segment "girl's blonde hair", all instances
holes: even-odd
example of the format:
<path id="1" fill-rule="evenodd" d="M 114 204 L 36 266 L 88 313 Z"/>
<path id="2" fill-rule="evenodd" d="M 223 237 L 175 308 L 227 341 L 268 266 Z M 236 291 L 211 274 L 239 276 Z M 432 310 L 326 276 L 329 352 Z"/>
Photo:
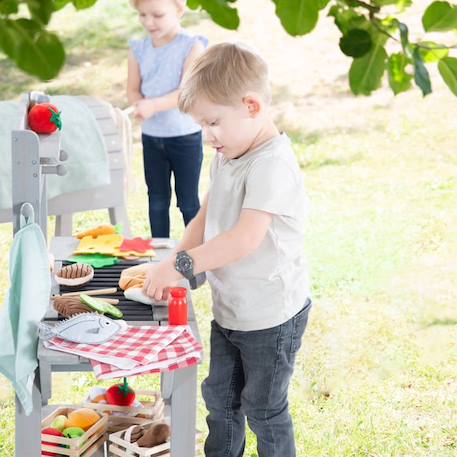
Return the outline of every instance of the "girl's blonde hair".
<path id="1" fill-rule="evenodd" d="M 185 7 L 186 5 L 186 0 L 172 0 L 176 5 L 178 7 Z M 130 2 L 135 9 L 139 8 L 138 7 L 138 6 L 142 0 L 130 0 Z"/>
<path id="2" fill-rule="evenodd" d="M 268 76 L 268 66 L 261 56 L 244 45 L 231 43 L 221 43 L 210 47 L 196 60 L 189 71 L 184 76 L 178 99 L 178 107 L 182 112 L 189 113 L 199 97 L 204 96 L 213 103 L 225 105 L 232 105 L 241 100 L 246 93 L 252 91 L 262 96 L 268 104 L 271 100 L 271 91 Z"/>

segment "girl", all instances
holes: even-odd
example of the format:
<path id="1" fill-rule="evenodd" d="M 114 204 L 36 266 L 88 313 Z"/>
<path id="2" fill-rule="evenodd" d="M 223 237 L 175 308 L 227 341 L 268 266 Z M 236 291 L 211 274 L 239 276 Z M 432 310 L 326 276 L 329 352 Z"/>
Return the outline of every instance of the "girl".
<path id="1" fill-rule="evenodd" d="M 180 112 L 177 108 L 178 91 L 183 75 L 198 56 L 202 54 L 207 44 L 207 39 L 200 36 L 193 36 L 183 30 L 179 24 L 185 10 L 185 0 L 131 0 L 139 15 L 139 19 L 148 34 L 145 39 L 129 41 L 127 97 L 129 104 L 134 106 L 134 115 L 142 121 L 142 136 L 145 178 L 148 189 L 150 226 L 153 237 L 169 237 L 169 208 L 171 196 L 170 177 L 173 172 L 178 206 L 186 226 L 199 210 L 198 185 L 203 155 L 201 129 L 189 115 Z"/>

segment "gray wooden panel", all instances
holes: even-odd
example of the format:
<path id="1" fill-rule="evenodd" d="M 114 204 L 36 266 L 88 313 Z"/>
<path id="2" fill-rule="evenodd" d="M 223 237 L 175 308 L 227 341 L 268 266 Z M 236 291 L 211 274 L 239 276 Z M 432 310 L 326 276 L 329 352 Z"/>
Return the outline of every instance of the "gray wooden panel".
<path id="1" fill-rule="evenodd" d="M 98 119 L 97 122 L 100 129 L 103 135 L 116 134 L 118 133 L 118 128 L 112 118 L 108 118 L 110 119 Z"/>
<path id="2" fill-rule="evenodd" d="M 124 185 L 124 174 L 122 169 L 111 170 L 111 184 L 108 185 L 57 196 L 49 201 L 48 208 L 49 215 L 60 214 L 65 214 L 121 206 L 125 206 Z"/>
<path id="3" fill-rule="evenodd" d="M 124 157 L 122 153 L 120 152 L 113 152 L 108 155 L 109 165 L 111 171 L 120 169 L 123 170 L 124 168 Z"/>

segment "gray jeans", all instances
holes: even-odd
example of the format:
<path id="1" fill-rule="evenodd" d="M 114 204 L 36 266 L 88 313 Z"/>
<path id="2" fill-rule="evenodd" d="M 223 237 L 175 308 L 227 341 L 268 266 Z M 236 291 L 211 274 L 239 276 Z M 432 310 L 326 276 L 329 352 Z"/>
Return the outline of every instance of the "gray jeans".
<path id="1" fill-rule="evenodd" d="M 207 419 L 209 434 L 205 444 L 205 457 L 242 457 L 245 446 L 245 432 L 246 418 L 251 429 L 257 437 L 257 446 L 259 457 L 296 457 L 294 434 L 292 421 L 288 408 L 288 389 L 294 366 L 296 353 L 300 347 L 303 334 L 307 324 L 311 301 L 307 300 L 304 308 L 288 321 L 276 327 L 257 331 L 234 331 L 222 328 L 213 320 L 211 324 L 211 350 L 209 374 L 202 386 L 203 397 L 209 412 Z"/>

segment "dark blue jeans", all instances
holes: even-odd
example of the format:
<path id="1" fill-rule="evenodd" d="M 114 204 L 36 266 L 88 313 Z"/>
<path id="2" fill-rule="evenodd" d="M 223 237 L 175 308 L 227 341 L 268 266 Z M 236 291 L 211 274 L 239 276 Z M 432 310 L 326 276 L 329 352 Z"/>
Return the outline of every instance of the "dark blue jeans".
<path id="1" fill-rule="evenodd" d="M 268 329 L 256 331 L 235 331 L 224 329 L 213 320 L 211 324 L 211 349 L 209 374 L 202 386 L 203 397 L 209 412 L 207 419 L 209 434 L 205 444 L 205 457 L 242 457 L 245 446 L 245 428 L 246 418 L 251 429 L 257 437 L 257 448 L 259 457 L 296 457 L 293 425 L 288 408 L 288 389 L 294 366 L 296 353 L 300 347 L 303 334 L 307 324 L 311 301 L 308 300 L 303 309 L 284 324 Z"/>
<path id="2" fill-rule="evenodd" d="M 195 215 L 200 207 L 198 192 L 199 178 L 203 156 L 202 139 L 201 132 L 175 137 L 154 137 L 143 134 L 142 138 L 145 178 L 148 190 L 149 204 L 149 217 L 152 237 L 169 237 L 170 229 L 169 209 L 171 197 L 171 172 L 174 176 L 176 197 L 178 206 L 182 214 L 186 226 Z"/>

